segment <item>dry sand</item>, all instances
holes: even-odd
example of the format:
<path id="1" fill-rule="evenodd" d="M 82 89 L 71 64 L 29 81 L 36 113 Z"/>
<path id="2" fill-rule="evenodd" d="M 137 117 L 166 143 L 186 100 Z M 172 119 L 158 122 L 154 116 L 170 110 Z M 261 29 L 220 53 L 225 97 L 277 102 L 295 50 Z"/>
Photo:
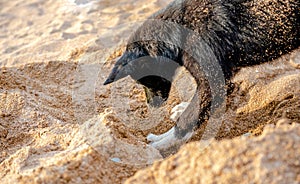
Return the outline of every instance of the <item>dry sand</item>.
<path id="1" fill-rule="evenodd" d="M 46 1 L 34 0 L 24 1 L 0 1 L 0 45 L 1 49 L 0 72 L 0 183 L 120 183 L 133 176 L 136 171 L 152 165 L 153 161 L 163 159 L 158 151 L 147 145 L 145 137 L 149 133 L 163 133 L 175 124 L 168 119 L 172 108 L 181 102 L 189 101 L 195 89 L 195 85 L 187 72 L 183 68 L 178 72 L 178 76 L 172 88 L 171 95 L 166 104 L 159 108 L 150 107 L 147 103 L 143 88 L 130 78 L 126 78 L 108 86 L 102 85 L 116 59 L 121 55 L 127 38 L 137 26 L 151 14 L 167 4 L 171 0 L 123 0 L 116 2 L 108 0 L 97 1 L 79 0 Z M 209 182 L 231 181 L 237 183 L 244 177 L 251 179 L 256 172 L 254 183 L 260 183 L 274 179 L 279 183 L 283 181 L 268 173 L 274 173 L 295 183 L 300 182 L 299 173 L 299 126 L 295 124 L 280 126 L 261 135 L 266 124 L 275 124 L 283 118 L 291 122 L 300 122 L 300 89 L 299 51 L 273 62 L 250 68 L 243 69 L 233 78 L 236 86 L 227 99 L 226 114 L 214 122 L 221 124 L 210 148 L 198 150 L 197 146 L 205 141 L 189 144 L 181 149 L 179 153 L 139 173 L 129 181 L 145 182 L 149 179 L 155 183 L 174 181 L 196 181 L 205 174 Z M 275 168 L 264 162 L 257 161 L 257 155 L 268 158 L 271 152 L 277 156 L 271 158 L 277 164 Z M 171 167 L 174 162 L 188 171 L 184 173 Z M 201 140 L 204 127 L 191 140 Z M 294 146 L 289 147 L 279 144 L 286 139 Z M 191 177 L 190 173 L 199 172 L 199 177 Z M 244 161 L 248 164 L 246 170 L 238 169 L 244 165 Z M 251 154 L 236 154 L 240 149 Z M 244 138 L 235 138 L 246 133 L 251 135 Z M 231 168 L 228 170 L 220 169 L 221 166 Z M 203 165 L 201 160 L 209 160 Z M 220 154 L 213 155 L 217 149 Z M 233 153 L 227 157 L 226 152 Z M 190 155 L 187 159 L 186 152 Z"/>

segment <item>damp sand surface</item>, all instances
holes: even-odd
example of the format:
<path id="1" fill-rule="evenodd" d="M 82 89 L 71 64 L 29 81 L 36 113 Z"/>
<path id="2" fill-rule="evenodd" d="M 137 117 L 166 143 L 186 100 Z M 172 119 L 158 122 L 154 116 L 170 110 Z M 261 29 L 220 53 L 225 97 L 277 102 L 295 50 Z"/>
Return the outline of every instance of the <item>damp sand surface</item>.
<path id="1" fill-rule="evenodd" d="M 49 1 L 28 0 L 0 1 L 0 45 L 1 49 L 0 70 L 0 183 L 101 183 L 146 182 L 145 177 L 152 178 L 154 183 L 171 182 L 175 179 L 193 180 L 190 174 L 199 171 L 200 178 L 212 183 L 216 181 L 240 181 L 231 178 L 244 178 L 254 173 L 257 181 L 270 181 L 275 174 L 299 183 L 300 165 L 297 161 L 299 136 L 300 108 L 300 89 L 299 50 L 270 63 L 243 69 L 232 79 L 236 86 L 228 97 L 225 114 L 206 128 L 200 128 L 192 139 L 193 143 L 189 143 L 173 156 L 164 160 L 158 151 L 147 145 L 146 136 L 150 133 L 163 133 L 174 125 L 170 118 L 172 108 L 178 104 L 189 101 L 195 90 L 195 84 L 188 72 L 183 69 L 178 70 L 169 99 L 159 108 L 149 107 L 143 88 L 129 77 L 107 86 L 102 85 L 117 58 L 122 54 L 126 41 L 131 33 L 149 16 L 167 4 L 170 0 L 131 0 L 111 1 L 107 0 L 93 1 L 75 0 Z M 218 132 L 213 135 L 212 146 L 203 148 L 203 133 L 205 132 Z M 274 149 L 281 141 L 288 141 L 285 149 Z M 236 169 L 246 162 L 248 170 Z M 216 156 L 211 153 L 215 150 L 219 150 Z M 265 157 L 271 153 L 279 156 Z M 257 155 L 262 155 L 261 160 L 257 160 Z M 230 168 L 235 172 L 229 172 L 225 168 Z M 249 145 L 240 148 L 236 145 Z M 275 127 L 265 129 L 266 125 Z M 181 168 L 188 168 L 185 173 Z M 207 170 L 204 174 L 200 174 L 203 170 Z M 243 149 L 243 154 L 237 154 Z"/>

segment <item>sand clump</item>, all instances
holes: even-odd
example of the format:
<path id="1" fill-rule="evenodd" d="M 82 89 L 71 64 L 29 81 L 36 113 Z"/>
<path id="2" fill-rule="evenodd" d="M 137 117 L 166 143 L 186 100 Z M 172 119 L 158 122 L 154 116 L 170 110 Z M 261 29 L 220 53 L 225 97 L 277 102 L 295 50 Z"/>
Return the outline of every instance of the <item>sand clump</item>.
<path id="1" fill-rule="evenodd" d="M 300 148 L 300 127 L 298 122 L 291 125 L 287 124 L 278 126 L 274 129 L 274 125 L 270 125 L 266 126 L 264 132 L 261 136 L 249 139 L 248 137 L 236 138 L 229 140 L 215 141 L 206 149 L 201 149 L 201 144 L 197 142 L 190 143 L 182 147 L 177 154 L 163 161 L 154 163 L 151 167 L 137 172 L 134 177 L 128 179 L 125 183 L 206 183 L 300 183 L 300 164 L 299 160 Z"/>
<path id="2" fill-rule="evenodd" d="M 142 182 L 149 178 L 151 182 L 196 181 L 200 178 L 211 183 L 215 181 L 241 181 L 245 177 L 254 177 L 254 181 L 270 181 L 281 182 L 283 177 L 296 184 L 300 180 L 295 173 L 299 173 L 298 152 L 300 112 L 300 72 L 298 68 L 299 58 L 299 50 L 270 63 L 243 69 L 233 79 L 234 89 L 227 99 L 226 113 L 214 122 L 220 126 L 211 126 L 218 129 L 211 146 L 199 151 L 199 141 L 185 146 L 176 154 L 161 162 L 151 163 L 163 159 L 158 151 L 147 145 L 146 136 L 150 133 L 163 133 L 175 124 L 170 119 L 172 108 L 182 102 L 187 102 L 191 99 L 196 87 L 188 72 L 181 68 L 178 72 L 168 100 L 163 106 L 156 108 L 147 105 L 143 87 L 129 77 L 107 86 L 102 85 L 115 61 L 122 53 L 126 41 L 135 28 L 148 16 L 167 4 L 170 0 L 155 0 L 139 1 L 123 0 L 116 3 L 107 0 L 97 1 L 25 1 L 17 0 L 1 2 L 0 23 L 1 28 L 0 45 L 2 52 L 0 63 L 0 183 L 123 183 L 139 170 L 142 170 L 126 182 Z M 191 140 L 196 141 L 202 140 L 202 134 L 207 126 L 203 126 Z M 247 134 L 246 138 L 235 138 Z M 270 128 L 277 123 L 276 128 Z"/>

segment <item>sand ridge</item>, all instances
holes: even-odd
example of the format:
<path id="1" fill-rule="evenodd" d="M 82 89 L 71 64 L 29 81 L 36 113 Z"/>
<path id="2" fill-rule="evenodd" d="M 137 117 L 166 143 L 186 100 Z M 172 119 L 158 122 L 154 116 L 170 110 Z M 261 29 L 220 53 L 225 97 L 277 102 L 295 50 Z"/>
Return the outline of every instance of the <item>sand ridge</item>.
<path id="1" fill-rule="evenodd" d="M 17 0 L 13 1 L 0 2 L 1 9 L 0 16 L 0 45 L 2 53 L 0 63 L 0 183 L 121 183 L 135 174 L 138 170 L 152 165 L 153 160 L 162 160 L 161 154 L 147 145 L 146 138 L 147 133 L 163 133 L 174 125 L 169 118 L 173 107 L 181 102 L 188 102 L 195 89 L 195 83 L 186 83 L 192 80 L 188 72 L 182 69 L 178 72 L 168 100 L 162 107 L 156 109 L 147 105 L 143 87 L 128 77 L 108 86 L 102 85 L 116 59 L 121 55 L 128 37 L 144 19 L 168 3 L 168 0 L 152 0 L 144 1 L 122 0 L 117 3 L 108 0 L 96 1 L 55 1 L 51 0 L 43 1 L 32 0 L 28 1 Z M 258 146 L 260 142 L 252 141 L 252 136 L 263 134 L 265 124 L 274 124 L 283 117 L 295 122 L 300 122 L 299 86 L 300 70 L 290 64 L 291 58 L 298 62 L 299 50 L 295 53 L 296 57 L 288 55 L 272 63 L 244 69 L 235 77 L 234 82 L 237 86 L 229 97 L 225 115 L 215 123 L 223 123 L 216 139 L 230 139 L 248 133 L 252 135 L 248 139 L 234 140 L 235 144 L 242 144 L 246 141 Z M 217 140 L 213 146 L 221 150 L 226 149 L 226 143 L 218 144 Z M 201 134 L 204 130 L 200 129 L 192 140 L 202 140 Z M 187 145 L 182 152 L 198 153 Z M 281 135 L 280 128 L 272 133 L 273 136 Z M 298 131 L 298 129 L 287 128 L 283 131 Z M 273 139 L 265 139 L 267 145 Z M 231 146 L 232 152 L 239 148 Z M 184 159 L 181 165 L 187 165 Z M 255 165 L 258 169 L 262 165 Z M 290 172 L 297 172 L 296 168 Z M 298 168 L 297 162 L 294 167 Z"/>

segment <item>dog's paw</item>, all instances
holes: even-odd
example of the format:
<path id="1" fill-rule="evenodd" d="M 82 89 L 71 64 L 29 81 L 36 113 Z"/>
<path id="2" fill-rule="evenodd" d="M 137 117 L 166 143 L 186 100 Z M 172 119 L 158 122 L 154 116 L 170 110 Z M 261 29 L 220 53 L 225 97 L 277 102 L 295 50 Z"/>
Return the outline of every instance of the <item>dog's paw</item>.
<path id="1" fill-rule="evenodd" d="M 174 135 L 175 137 L 175 129 L 174 127 L 172 128 L 168 131 L 162 134 L 158 135 L 152 134 L 150 133 L 147 137 L 147 141 L 152 142 L 157 142 L 164 139 L 164 138 L 168 137 L 172 137 Z"/>
<path id="2" fill-rule="evenodd" d="M 181 145 L 191 138 L 193 134 L 193 132 L 190 132 L 186 134 L 183 138 L 180 138 L 176 137 L 175 132 L 175 127 L 174 127 L 170 129 L 170 130 L 163 134 L 159 135 L 150 134 L 147 136 L 147 140 L 150 141 L 150 145 L 161 152 L 168 150 L 173 147 L 179 146 Z"/>
<path id="3" fill-rule="evenodd" d="M 188 106 L 189 104 L 189 102 L 181 102 L 181 103 L 172 108 L 171 113 L 170 119 L 173 121 L 176 121 L 179 117 L 184 111 Z"/>
<path id="4" fill-rule="evenodd" d="M 172 128 L 163 134 L 157 135 L 153 134 L 149 134 L 147 137 L 147 141 L 151 142 L 148 144 L 161 152 L 163 152 L 172 148 L 175 147 L 179 146 L 184 143 L 192 137 L 193 133 L 194 132 L 190 132 L 186 134 L 183 138 L 179 138 L 179 136 L 176 136 L 175 127 Z M 173 119 L 171 120 L 176 121 L 179 117 L 182 114 L 189 104 L 188 102 L 182 102 L 174 107 L 171 111 L 172 115 L 171 113 L 170 119 Z"/>

